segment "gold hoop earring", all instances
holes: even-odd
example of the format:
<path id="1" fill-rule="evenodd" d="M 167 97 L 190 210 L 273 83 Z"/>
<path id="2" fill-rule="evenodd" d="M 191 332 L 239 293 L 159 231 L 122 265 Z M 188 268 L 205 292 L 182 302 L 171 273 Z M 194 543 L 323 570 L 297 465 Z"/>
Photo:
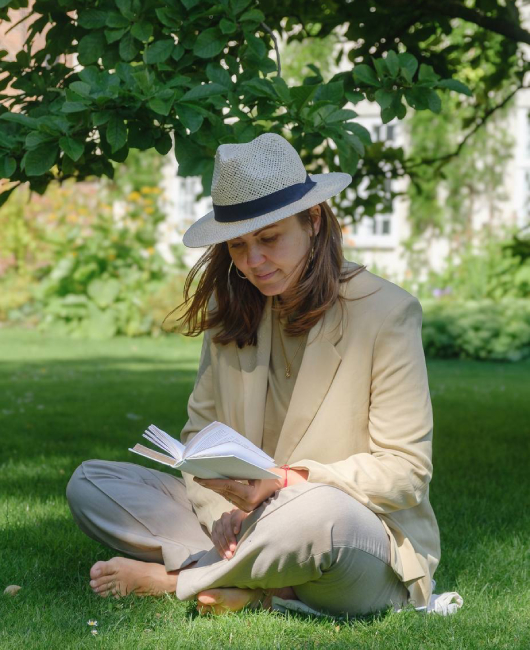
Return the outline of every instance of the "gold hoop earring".
<path id="1" fill-rule="evenodd" d="M 244 280 L 248 280 L 248 279 L 243 273 L 243 275 L 238 272 L 238 268 L 236 266 L 236 274 L 240 279 Z M 228 278 L 230 275 L 231 270 L 234 265 L 233 260 L 231 260 L 231 261 L 228 272 Z"/>

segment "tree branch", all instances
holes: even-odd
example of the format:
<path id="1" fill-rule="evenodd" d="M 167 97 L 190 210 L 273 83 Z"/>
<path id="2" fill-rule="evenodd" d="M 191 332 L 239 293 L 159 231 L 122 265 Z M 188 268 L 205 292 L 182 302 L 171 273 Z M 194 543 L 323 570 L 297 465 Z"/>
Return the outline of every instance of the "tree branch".
<path id="1" fill-rule="evenodd" d="M 404 165 L 405 174 L 409 174 L 409 171 L 421 166 L 439 163 L 436 168 L 436 173 L 451 159 L 459 155 L 462 149 L 473 135 L 479 130 L 494 113 L 504 107 L 520 89 L 530 88 L 530 87 L 520 84 L 513 90 L 499 103 L 489 108 L 477 121 L 460 142 L 454 151 L 439 157 L 427 159 L 423 159 L 409 165 Z"/>
<path id="2" fill-rule="evenodd" d="M 427 0 L 424 6 L 435 13 L 441 14 L 451 18 L 460 18 L 465 21 L 473 23 L 489 31 L 502 35 L 511 40 L 530 44 L 530 33 L 519 25 L 503 18 L 494 17 L 488 16 L 472 8 L 467 7 L 463 4 L 450 0 L 437 1 Z"/>
<path id="3" fill-rule="evenodd" d="M 269 33 L 274 43 L 277 59 L 277 69 L 278 67 L 277 76 L 281 78 L 281 65 L 279 49 L 277 40 L 272 30 L 262 21 L 261 25 L 266 32 Z"/>

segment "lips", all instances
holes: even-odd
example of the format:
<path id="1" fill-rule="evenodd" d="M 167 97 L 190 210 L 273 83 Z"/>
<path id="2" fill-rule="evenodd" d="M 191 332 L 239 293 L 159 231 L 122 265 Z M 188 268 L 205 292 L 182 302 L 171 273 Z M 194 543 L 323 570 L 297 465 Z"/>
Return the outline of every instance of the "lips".
<path id="1" fill-rule="evenodd" d="M 276 270 L 266 274 L 260 275 L 256 275 L 255 277 L 260 280 L 266 280 L 271 277 L 276 273 Z"/>

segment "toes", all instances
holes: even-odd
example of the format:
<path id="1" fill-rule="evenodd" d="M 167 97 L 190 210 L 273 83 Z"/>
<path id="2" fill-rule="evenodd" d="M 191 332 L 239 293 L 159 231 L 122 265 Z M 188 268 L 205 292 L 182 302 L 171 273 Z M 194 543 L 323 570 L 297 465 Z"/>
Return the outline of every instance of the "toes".
<path id="1" fill-rule="evenodd" d="M 108 563 L 103 561 L 99 561 L 94 564 L 90 570 L 90 576 L 93 580 L 99 577 L 105 573 L 105 566 Z"/>
<path id="2" fill-rule="evenodd" d="M 198 596 L 198 600 L 202 605 L 206 605 L 208 606 L 221 603 L 222 601 L 221 595 L 218 590 L 212 590 L 208 591 L 201 592 Z"/>

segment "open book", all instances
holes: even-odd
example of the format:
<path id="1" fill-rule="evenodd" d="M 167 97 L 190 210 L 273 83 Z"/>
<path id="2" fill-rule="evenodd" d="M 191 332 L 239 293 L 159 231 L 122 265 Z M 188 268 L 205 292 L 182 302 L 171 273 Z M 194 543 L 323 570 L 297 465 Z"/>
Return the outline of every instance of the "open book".
<path id="1" fill-rule="evenodd" d="M 225 424 L 214 421 L 195 435 L 186 446 L 154 425 L 150 425 L 143 435 L 147 439 L 165 451 L 168 455 L 153 450 L 141 444 L 137 444 L 129 450 L 143 456 L 201 478 L 262 479 L 279 477 L 266 469 L 276 466 L 274 460 L 250 441 Z"/>

